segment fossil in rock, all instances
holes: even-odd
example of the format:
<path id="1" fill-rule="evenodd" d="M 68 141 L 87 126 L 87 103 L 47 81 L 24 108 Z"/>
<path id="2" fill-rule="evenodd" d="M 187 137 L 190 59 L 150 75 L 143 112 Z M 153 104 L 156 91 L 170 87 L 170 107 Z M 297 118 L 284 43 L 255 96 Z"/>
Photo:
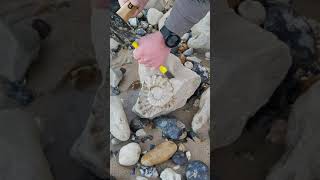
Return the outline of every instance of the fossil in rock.
<path id="1" fill-rule="evenodd" d="M 174 74 L 175 78 L 170 79 L 163 77 L 159 72 L 147 68 L 142 65 L 139 66 L 139 75 L 142 86 L 138 99 L 132 110 L 142 118 L 147 118 L 152 119 L 158 116 L 162 115 L 167 114 L 185 105 L 188 98 L 192 96 L 200 84 L 201 80 L 199 75 L 183 66 L 178 58 L 171 54 L 168 58 L 166 66 L 168 67 L 169 71 Z"/>

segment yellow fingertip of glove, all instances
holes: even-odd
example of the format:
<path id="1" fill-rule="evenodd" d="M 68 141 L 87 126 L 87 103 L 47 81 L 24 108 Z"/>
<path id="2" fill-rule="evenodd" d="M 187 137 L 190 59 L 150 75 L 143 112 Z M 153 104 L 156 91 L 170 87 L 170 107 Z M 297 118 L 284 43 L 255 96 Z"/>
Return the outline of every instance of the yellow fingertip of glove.
<path id="1" fill-rule="evenodd" d="M 163 74 L 164 74 L 168 71 L 167 68 L 161 65 L 159 68 L 160 72 Z"/>
<path id="2" fill-rule="evenodd" d="M 132 45 L 135 49 L 139 47 L 138 42 L 134 41 L 133 43 L 132 41 Z"/>

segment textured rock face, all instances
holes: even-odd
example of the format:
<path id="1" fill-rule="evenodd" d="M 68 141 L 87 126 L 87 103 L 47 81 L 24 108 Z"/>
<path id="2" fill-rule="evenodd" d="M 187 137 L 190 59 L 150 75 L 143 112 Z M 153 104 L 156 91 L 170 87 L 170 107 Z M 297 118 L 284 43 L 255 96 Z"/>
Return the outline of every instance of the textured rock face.
<path id="1" fill-rule="evenodd" d="M 127 141 L 130 137 L 130 130 L 126 115 L 123 108 L 122 103 L 119 96 L 110 96 L 110 131 L 113 136 L 118 139 L 122 141 Z"/>
<path id="2" fill-rule="evenodd" d="M 145 154 L 141 159 L 141 164 L 145 166 L 151 166 L 163 163 L 164 162 L 171 158 L 174 153 L 175 153 L 177 149 L 177 145 L 174 142 L 170 141 L 166 141 L 158 145 L 153 149 Z"/>
<path id="3" fill-rule="evenodd" d="M 119 163 L 124 166 L 131 166 L 137 163 L 139 159 L 141 151 L 139 144 L 135 143 L 129 143 L 121 148 L 119 154 Z"/>
<path id="4" fill-rule="evenodd" d="M 0 46 L 0 52 L 1 56 L 0 65 L 0 75 L 12 81 L 22 80 L 29 66 L 32 62 L 38 55 L 40 47 L 40 38 L 37 32 L 29 25 L 25 23 L 19 23 L 12 27 L 10 27 L 4 22 L 0 19 L 0 37 L 1 41 Z"/>
<path id="5" fill-rule="evenodd" d="M 160 175 L 161 180 L 181 180 L 181 175 L 176 173 L 175 171 L 170 168 L 166 168 L 165 171 L 164 169 Z"/>
<path id="6" fill-rule="evenodd" d="M 206 16 L 202 19 L 196 24 L 191 28 L 192 33 L 192 37 L 190 38 L 188 42 L 188 46 L 191 48 L 198 49 L 205 49 L 209 50 L 210 48 L 210 11 L 209 11 Z"/>
<path id="7" fill-rule="evenodd" d="M 154 8 L 150 8 L 148 11 L 147 15 L 147 19 L 149 24 L 154 25 L 158 24 L 159 21 L 163 15 L 163 13 Z"/>
<path id="8" fill-rule="evenodd" d="M 287 141 L 287 152 L 283 156 L 281 160 L 276 165 L 268 176 L 266 180 L 297 180 L 302 179 L 307 180 L 320 179 L 320 169 L 319 165 L 320 159 L 320 152 L 319 150 L 320 146 L 319 139 L 320 133 L 319 129 L 320 123 L 319 119 L 320 115 L 319 107 L 320 97 L 320 82 L 317 82 L 305 94 L 298 98 L 293 107 L 293 109 L 290 115 L 288 124 Z"/>
<path id="9" fill-rule="evenodd" d="M 250 116 L 266 103 L 285 76 L 291 63 L 291 58 L 288 47 L 276 38 L 273 34 L 263 30 L 255 25 L 248 22 L 231 11 L 224 11 L 221 10 L 213 15 L 215 31 L 215 40 L 212 45 L 215 52 L 212 56 L 215 61 L 212 61 L 215 75 L 214 82 L 214 87 L 211 96 L 213 100 L 211 104 L 213 110 L 212 114 L 214 122 L 214 137 L 212 141 L 215 148 L 221 147 L 229 144 L 235 141 L 240 135 L 245 124 Z"/>
<path id="10" fill-rule="evenodd" d="M 133 112 L 134 112 L 141 117 L 146 118 L 152 119 L 158 116 L 166 114 L 184 106 L 188 98 L 191 97 L 200 84 L 201 80 L 200 76 L 194 72 L 187 68 L 182 65 L 179 59 L 175 55 L 170 54 L 167 60 L 165 65 L 169 70 L 176 78 L 169 79 L 162 77 L 158 70 L 152 70 L 143 66 L 144 65 L 139 65 L 139 75 L 142 86 L 139 97 L 136 103 L 133 108 Z"/>
<path id="11" fill-rule="evenodd" d="M 266 17 L 266 11 L 261 3 L 257 1 L 250 0 L 246 0 L 239 5 L 238 10 L 239 14 L 243 17 L 249 21 L 258 25 L 263 24 Z"/>
<path id="12" fill-rule="evenodd" d="M 201 95 L 199 107 L 199 111 L 197 112 L 193 118 L 192 124 L 192 128 L 195 132 L 203 126 L 206 122 L 210 120 L 210 88 L 209 88 Z"/>

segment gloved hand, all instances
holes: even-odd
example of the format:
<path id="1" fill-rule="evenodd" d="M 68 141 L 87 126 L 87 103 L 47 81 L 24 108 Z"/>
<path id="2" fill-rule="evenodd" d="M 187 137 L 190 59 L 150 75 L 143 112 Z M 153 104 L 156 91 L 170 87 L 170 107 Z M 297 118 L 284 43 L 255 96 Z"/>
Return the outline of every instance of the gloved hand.
<path id="1" fill-rule="evenodd" d="M 167 47 L 160 31 L 158 31 L 153 33 L 142 37 L 142 38 L 137 41 L 139 45 L 139 47 L 133 51 L 133 55 L 136 60 L 141 64 L 143 64 L 148 67 L 157 68 L 165 62 L 170 52 L 170 48 Z"/>
<path id="2" fill-rule="evenodd" d="M 133 17 L 135 17 L 143 10 L 145 6 L 148 1 L 149 0 L 118 0 L 118 1 L 121 7 L 122 5 L 123 7 L 123 3 L 124 4 L 128 1 L 129 1 L 133 4 L 132 5 L 139 7 L 139 8 L 133 15 Z"/>

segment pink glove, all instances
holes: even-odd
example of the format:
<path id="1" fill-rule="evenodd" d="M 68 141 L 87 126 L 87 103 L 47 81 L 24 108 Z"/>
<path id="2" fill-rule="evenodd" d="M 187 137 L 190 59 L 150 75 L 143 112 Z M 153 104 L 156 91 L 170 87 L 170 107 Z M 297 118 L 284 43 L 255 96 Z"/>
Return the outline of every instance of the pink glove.
<path id="1" fill-rule="evenodd" d="M 143 10 L 145 6 L 148 1 L 149 0 L 130 0 L 131 3 L 135 6 L 139 7 L 139 9 L 134 13 L 133 17 L 135 17 Z M 118 0 L 119 3 L 121 7 L 122 5 L 123 7 L 123 3 L 124 4 L 129 0 Z"/>
<path id="2" fill-rule="evenodd" d="M 148 67 L 158 68 L 161 65 L 163 65 L 167 58 L 170 52 L 170 48 L 167 47 L 163 38 L 162 34 L 158 31 L 157 32 L 144 36 L 140 39 L 138 41 L 139 47 L 133 51 L 133 55 L 136 60 L 141 64 L 143 64 Z"/>

